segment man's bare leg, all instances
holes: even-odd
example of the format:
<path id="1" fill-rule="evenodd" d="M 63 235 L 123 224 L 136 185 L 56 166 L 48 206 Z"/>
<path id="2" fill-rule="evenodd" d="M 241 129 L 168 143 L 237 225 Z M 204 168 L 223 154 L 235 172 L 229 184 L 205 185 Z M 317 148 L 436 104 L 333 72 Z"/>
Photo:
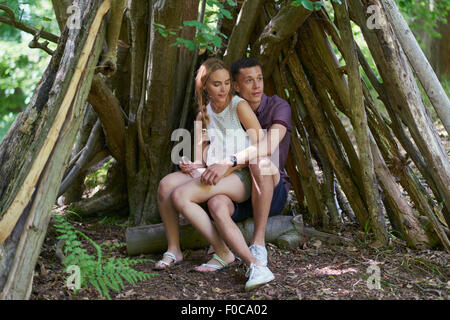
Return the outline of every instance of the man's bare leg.
<path id="1" fill-rule="evenodd" d="M 250 243 L 265 247 L 265 233 L 270 210 L 272 200 L 275 187 L 277 186 L 280 180 L 280 175 L 278 171 L 274 175 L 269 175 L 261 166 L 258 161 L 258 164 L 251 164 L 249 165 L 252 176 L 252 200 L 254 223 L 255 227 L 253 237 Z"/>
<path id="2" fill-rule="evenodd" d="M 249 267 L 246 276 L 249 278 L 245 285 L 245 290 L 250 291 L 275 279 L 275 277 L 268 267 L 254 257 L 247 244 L 240 230 L 231 218 L 234 211 L 234 206 L 230 198 L 223 195 L 219 195 L 207 201 L 211 213 L 215 220 L 216 227 L 219 233 L 228 245 Z"/>

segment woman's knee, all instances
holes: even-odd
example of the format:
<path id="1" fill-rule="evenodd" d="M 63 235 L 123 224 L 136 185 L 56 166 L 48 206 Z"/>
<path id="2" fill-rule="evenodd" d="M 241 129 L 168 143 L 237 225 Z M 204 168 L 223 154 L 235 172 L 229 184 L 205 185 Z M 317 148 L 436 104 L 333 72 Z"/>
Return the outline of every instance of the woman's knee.
<path id="1" fill-rule="evenodd" d="M 190 201 L 189 196 L 184 187 L 177 187 L 170 193 L 170 198 L 172 202 L 175 209 L 181 213 L 183 213 L 185 205 Z"/>
<path id="2" fill-rule="evenodd" d="M 179 178 L 176 174 L 172 173 L 164 177 L 160 182 L 158 188 L 158 200 L 160 201 L 164 201 L 169 199 L 171 194 L 174 190 L 176 188 L 181 184 L 181 182 Z"/>
<path id="3" fill-rule="evenodd" d="M 234 205 L 231 199 L 228 197 L 224 195 L 218 195 L 208 200 L 208 208 L 211 215 L 215 221 L 225 218 L 227 218 L 231 217 L 234 211 Z"/>
<path id="4" fill-rule="evenodd" d="M 258 159 L 257 163 L 251 164 L 249 166 L 252 175 L 258 183 L 259 182 L 271 182 L 273 181 L 275 176 L 279 175 L 279 171 L 269 158 L 261 158 L 263 159 Z"/>

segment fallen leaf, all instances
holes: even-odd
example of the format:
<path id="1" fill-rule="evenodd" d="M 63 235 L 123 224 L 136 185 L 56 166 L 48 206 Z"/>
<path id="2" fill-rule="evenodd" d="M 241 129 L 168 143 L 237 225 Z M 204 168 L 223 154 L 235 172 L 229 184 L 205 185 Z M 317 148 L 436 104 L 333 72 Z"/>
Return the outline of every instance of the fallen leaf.
<path id="1" fill-rule="evenodd" d="M 224 292 L 219 288 L 214 288 L 211 290 L 215 293 L 217 293 L 221 294 Z"/>

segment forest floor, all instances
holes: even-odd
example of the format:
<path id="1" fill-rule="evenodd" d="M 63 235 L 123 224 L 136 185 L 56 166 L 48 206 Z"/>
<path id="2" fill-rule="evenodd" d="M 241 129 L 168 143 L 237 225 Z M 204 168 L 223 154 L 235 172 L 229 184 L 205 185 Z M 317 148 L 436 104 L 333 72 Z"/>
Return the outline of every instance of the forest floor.
<path id="1" fill-rule="evenodd" d="M 204 274 L 193 271 L 194 267 L 207 261 L 209 257 L 204 250 L 189 250 L 185 252 L 185 262 L 168 270 L 155 272 L 151 262 L 139 263 L 135 268 L 141 271 L 153 274 L 151 278 L 133 285 L 125 283 L 125 287 L 119 294 L 110 289 L 111 299 L 117 300 L 303 300 L 450 300 L 450 278 L 449 255 L 442 251 L 435 250 L 417 251 L 408 249 L 399 240 L 395 240 L 389 249 L 377 250 L 370 247 L 365 239 L 364 233 L 352 228 L 340 231 L 342 235 L 353 240 L 347 245 L 331 245 L 312 238 L 300 248 L 293 250 L 283 250 L 269 244 L 269 266 L 277 278 L 268 284 L 251 292 L 245 292 L 244 288 L 246 267 L 240 262 L 225 271 Z M 95 288 L 82 288 L 76 296 L 66 285 L 68 274 L 64 272 L 64 267 L 55 254 L 58 234 L 51 223 L 36 267 L 31 298 L 33 300 L 102 300 L 106 298 L 99 295 Z M 125 243 L 126 222 L 109 224 L 101 220 L 84 223 L 71 222 L 75 227 L 99 244 Z M 376 276 L 374 265 L 380 268 L 380 288 L 373 289 L 376 283 L 368 279 Z M 126 257 L 126 250 L 124 245 L 111 253 L 118 257 Z M 138 258 L 158 260 L 161 255 L 143 255 Z M 83 247 L 90 247 L 89 242 L 83 241 Z M 368 284 L 372 283 L 372 290 Z"/>

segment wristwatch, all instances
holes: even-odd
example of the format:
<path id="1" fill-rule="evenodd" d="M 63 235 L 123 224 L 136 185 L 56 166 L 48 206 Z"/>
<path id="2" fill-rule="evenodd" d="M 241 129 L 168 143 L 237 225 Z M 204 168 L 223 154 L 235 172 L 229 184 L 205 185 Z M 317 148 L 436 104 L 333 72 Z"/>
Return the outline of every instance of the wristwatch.
<path id="1" fill-rule="evenodd" d="M 233 163 L 232 168 L 233 166 L 233 168 L 237 166 L 237 160 L 236 156 L 232 155 L 231 157 L 230 155 L 230 159 Z"/>

